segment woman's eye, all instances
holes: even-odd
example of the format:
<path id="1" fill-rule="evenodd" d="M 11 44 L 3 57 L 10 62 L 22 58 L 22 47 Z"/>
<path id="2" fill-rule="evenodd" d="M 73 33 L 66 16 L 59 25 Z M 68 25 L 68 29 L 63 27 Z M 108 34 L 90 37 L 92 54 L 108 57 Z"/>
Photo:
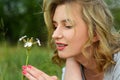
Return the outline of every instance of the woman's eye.
<path id="1" fill-rule="evenodd" d="M 73 27 L 71 26 L 65 26 L 66 28 L 71 29 Z"/>

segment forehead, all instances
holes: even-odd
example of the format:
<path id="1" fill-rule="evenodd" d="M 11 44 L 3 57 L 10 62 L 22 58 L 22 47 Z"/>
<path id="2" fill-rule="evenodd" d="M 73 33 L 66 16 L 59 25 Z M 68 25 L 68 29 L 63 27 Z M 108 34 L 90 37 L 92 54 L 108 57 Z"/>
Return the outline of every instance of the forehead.
<path id="1" fill-rule="evenodd" d="M 68 3 L 60 5 L 57 6 L 53 17 L 53 21 L 61 19 L 67 20 L 68 21 L 74 19 L 72 18 L 76 18 L 76 19 L 81 16 L 81 6 L 77 3 L 73 3 L 67 4 Z"/>

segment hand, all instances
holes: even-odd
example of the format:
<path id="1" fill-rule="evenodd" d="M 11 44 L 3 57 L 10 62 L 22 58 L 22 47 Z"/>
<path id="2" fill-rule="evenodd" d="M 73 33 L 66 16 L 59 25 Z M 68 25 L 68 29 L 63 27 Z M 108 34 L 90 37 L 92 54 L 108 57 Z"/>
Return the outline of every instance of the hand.
<path id="1" fill-rule="evenodd" d="M 22 70 L 24 70 L 22 72 L 24 76 L 28 78 L 30 80 L 57 80 L 57 77 L 55 76 L 50 76 L 43 72 L 44 71 L 39 70 L 36 68 L 30 65 L 26 66 L 22 66 Z"/>

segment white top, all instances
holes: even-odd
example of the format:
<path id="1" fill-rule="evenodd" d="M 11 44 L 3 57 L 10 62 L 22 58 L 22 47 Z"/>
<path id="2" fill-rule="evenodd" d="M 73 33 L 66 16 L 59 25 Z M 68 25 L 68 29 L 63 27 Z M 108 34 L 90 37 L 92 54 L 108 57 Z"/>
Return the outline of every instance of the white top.
<path id="1" fill-rule="evenodd" d="M 114 55 L 114 60 L 116 63 L 116 64 L 111 66 L 104 74 L 104 79 L 102 80 L 120 80 L 120 52 L 119 52 L 115 54 Z M 65 68 L 66 67 L 63 67 L 62 72 L 62 80 L 64 80 Z M 83 77 L 82 75 L 83 79 L 84 80 L 84 76 Z"/>
<path id="2" fill-rule="evenodd" d="M 118 52 L 118 53 L 114 55 L 114 61 L 116 61 L 116 65 L 114 65 L 107 70 L 104 75 L 104 80 L 120 80 L 120 52 Z"/>

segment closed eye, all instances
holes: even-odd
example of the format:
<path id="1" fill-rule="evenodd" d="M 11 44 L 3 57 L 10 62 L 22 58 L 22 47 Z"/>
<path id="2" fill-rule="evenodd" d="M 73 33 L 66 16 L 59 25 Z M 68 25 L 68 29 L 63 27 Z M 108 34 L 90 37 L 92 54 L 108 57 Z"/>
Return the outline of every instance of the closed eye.
<path id="1" fill-rule="evenodd" d="M 55 22 L 53 22 L 53 29 L 54 31 L 57 27 L 57 23 Z"/>
<path id="2" fill-rule="evenodd" d="M 65 26 L 66 28 L 71 29 L 73 27 L 71 26 Z"/>

